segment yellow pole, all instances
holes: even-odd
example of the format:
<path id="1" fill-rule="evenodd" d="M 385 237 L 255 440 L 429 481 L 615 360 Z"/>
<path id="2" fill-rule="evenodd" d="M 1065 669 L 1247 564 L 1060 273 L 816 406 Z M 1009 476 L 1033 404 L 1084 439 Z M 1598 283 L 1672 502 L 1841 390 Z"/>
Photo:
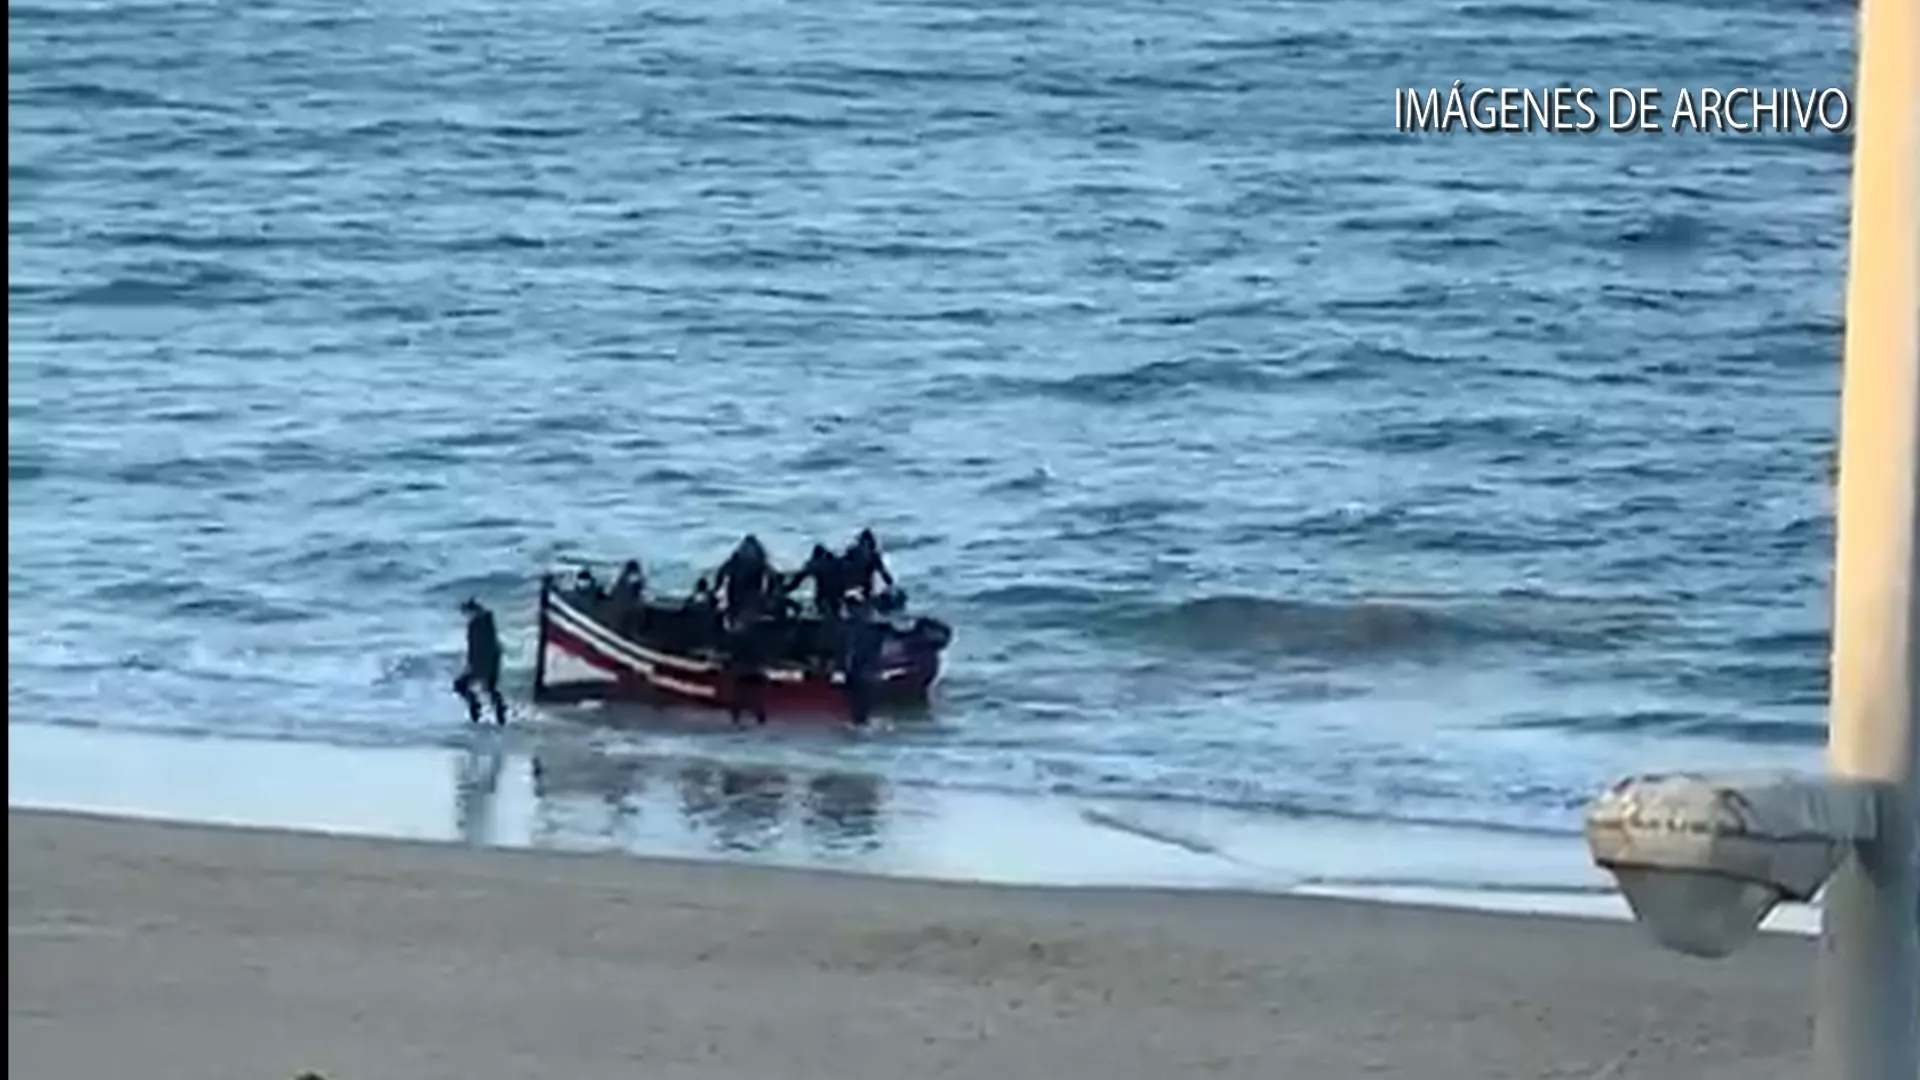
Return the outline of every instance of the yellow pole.
<path id="1" fill-rule="evenodd" d="M 1915 935 L 1920 935 L 1920 846 L 1916 846 L 1916 817 L 1920 815 L 1920 737 L 1916 737 L 1916 674 L 1920 672 L 1920 611 L 1915 569 L 1920 560 L 1920 310 L 1920 0 L 1862 0 L 1859 27 L 1859 77 L 1854 97 L 1854 162 L 1841 425 L 1828 768 L 1836 779 L 1864 782 L 1877 790 L 1878 834 L 1835 872 L 1825 901 L 1815 1052 L 1816 1075 L 1828 1080 L 1916 1080 L 1920 1073 L 1920 972 Z"/>

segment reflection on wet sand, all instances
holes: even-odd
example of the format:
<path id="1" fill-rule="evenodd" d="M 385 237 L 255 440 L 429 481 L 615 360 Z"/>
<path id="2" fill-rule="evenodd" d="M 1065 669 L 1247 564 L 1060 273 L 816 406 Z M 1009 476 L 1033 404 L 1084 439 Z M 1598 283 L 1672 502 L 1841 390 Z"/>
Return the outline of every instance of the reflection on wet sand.
<path id="1" fill-rule="evenodd" d="M 847 850 L 870 851 L 878 847 L 882 823 L 882 793 L 879 778 L 869 775 L 839 772 L 815 774 L 809 781 L 803 803 L 806 820 L 816 833 L 840 838 Z"/>
<path id="2" fill-rule="evenodd" d="M 499 738 L 481 736 L 470 743 L 466 752 L 456 758 L 455 794 L 456 832 L 462 842 L 470 846 L 487 846 L 496 843 L 496 817 L 494 805 L 505 761 L 504 749 Z"/>
<path id="3" fill-rule="evenodd" d="M 781 850 L 831 859 L 870 853 L 882 846 L 884 786 L 878 777 L 845 772 L 792 770 L 763 764 L 731 763 L 708 759 L 664 758 L 571 746 L 548 746 L 531 754 L 534 841 L 539 845 L 566 848 L 640 848 L 671 833 L 711 850 L 733 854 L 774 854 Z M 483 835 L 466 821 L 464 807 L 478 802 L 462 795 L 462 837 Z"/>
<path id="4" fill-rule="evenodd" d="M 711 763 L 692 763 L 682 766 L 677 774 L 681 811 L 687 822 L 712 834 L 718 846 L 730 851 L 754 853 L 776 843 L 782 828 L 789 780 L 783 771 L 762 767 L 732 767 Z"/>

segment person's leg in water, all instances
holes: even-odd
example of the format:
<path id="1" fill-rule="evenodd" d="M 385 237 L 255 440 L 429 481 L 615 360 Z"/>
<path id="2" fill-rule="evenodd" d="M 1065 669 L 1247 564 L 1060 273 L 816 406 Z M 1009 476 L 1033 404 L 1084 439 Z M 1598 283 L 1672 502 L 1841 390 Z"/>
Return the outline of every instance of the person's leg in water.
<path id="1" fill-rule="evenodd" d="M 500 666 L 496 663 L 484 673 L 481 682 L 492 707 L 496 725 L 504 725 L 507 721 L 507 711 L 504 699 L 499 688 Z M 479 718 L 478 702 L 476 700 L 473 711 L 473 720 L 477 722 Z"/>
<path id="2" fill-rule="evenodd" d="M 870 722 L 872 703 L 872 684 L 866 672 L 857 670 L 847 671 L 845 677 L 844 688 L 851 723 L 856 727 L 866 728 Z"/>
<path id="3" fill-rule="evenodd" d="M 777 619 L 764 619 L 749 626 L 747 632 L 749 646 L 745 652 L 749 661 L 743 674 L 749 706 L 758 725 L 764 726 L 767 721 L 765 694 L 767 678 L 765 669 L 778 638 L 785 633 L 785 624 Z"/>
<path id="4" fill-rule="evenodd" d="M 769 722 L 766 704 L 766 679 L 765 674 L 757 670 L 747 675 L 747 683 L 749 690 L 749 700 L 757 725 L 764 726 Z"/>
<path id="5" fill-rule="evenodd" d="M 730 636 L 727 647 L 728 708 L 731 723 L 738 725 L 743 711 L 751 709 L 760 723 L 765 723 L 764 701 L 760 686 L 763 681 L 759 646 L 763 636 L 764 627 L 750 617 L 738 624 Z"/>
<path id="6" fill-rule="evenodd" d="M 841 670 L 845 697 L 851 723 L 857 727 L 866 727 L 870 719 L 874 693 L 872 663 L 865 635 L 872 631 L 856 616 L 854 620 L 841 625 L 842 639 Z"/>
<path id="7" fill-rule="evenodd" d="M 736 667 L 736 669 L 728 673 L 729 691 L 727 698 L 730 723 L 739 726 L 743 712 L 752 712 L 757 725 L 765 725 L 768 719 L 765 701 L 765 677 L 760 671 Z"/>
<path id="8" fill-rule="evenodd" d="M 465 704 L 471 723 L 478 723 L 480 719 L 482 703 L 472 688 L 477 676 L 470 670 L 465 670 L 453 680 L 452 688 Z"/>
<path id="9" fill-rule="evenodd" d="M 747 668 L 741 661 L 741 653 L 746 650 L 742 632 L 735 626 L 725 637 L 722 646 L 726 652 L 726 721 L 734 726 L 739 726 L 739 708 L 747 693 L 745 686 L 745 672 Z"/>

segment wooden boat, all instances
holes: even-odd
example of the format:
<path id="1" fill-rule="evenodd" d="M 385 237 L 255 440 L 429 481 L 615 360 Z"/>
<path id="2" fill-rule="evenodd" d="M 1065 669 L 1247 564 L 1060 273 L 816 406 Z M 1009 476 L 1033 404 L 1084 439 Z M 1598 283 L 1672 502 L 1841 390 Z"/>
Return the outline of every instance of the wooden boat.
<path id="1" fill-rule="evenodd" d="M 542 578 L 538 611 L 534 701 L 557 703 L 615 701 L 688 704 L 726 710 L 743 700 L 740 674 L 730 670 L 714 613 L 687 602 L 653 599 L 625 608 L 596 591 L 567 587 L 550 574 Z M 774 622 L 768 662 L 760 669 L 762 699 L 770 720 L 847 716 L 844 677 L 832 659 L 836 653 L 817 617 L 799 616 Z M 872 699 L 877 707 L 924 702 L 940 673 L 941 657 L 953 634 L 945 622 L 929 617 L 907 618 L 897 613 L 882 619 L 883 640 Z"/>

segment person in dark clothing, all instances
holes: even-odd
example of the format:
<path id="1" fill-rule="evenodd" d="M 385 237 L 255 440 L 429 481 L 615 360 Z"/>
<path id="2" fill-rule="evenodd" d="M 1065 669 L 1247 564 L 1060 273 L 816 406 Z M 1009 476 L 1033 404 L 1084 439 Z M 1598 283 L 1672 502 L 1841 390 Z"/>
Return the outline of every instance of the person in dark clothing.
<path id="1" fill-rule="evenodd" d="M 765 667 L 770 625 L 765 619 L 755 617 L 736 624 L 726 638 L 726 668 L 729 686 L 727 701 L 731 723 L 738 725 L 743 711 L 751 711 L 759 725 L 765 725 L 768 720 L 765 701 L 766 672 Z"/>
<path id="2" fill-rule="evenodd" d="M 806 636 L 802 645 L 802 652 L 817 670 L 830 671 L 836 667 L 842 615 L 847 598 L 847 584 L 842 560 L 822 544 L 816 544 L 804 566 L 786 582 L 784 587 L 790 594 L 810 578 L 813 584 L 813 603 L 818 622 L 805 628 Z"/>
<path id="3" fill-rule="evenodd" d="M 813 598 L 815 610 L 824 621 L 836 620 L 841 613 L 846 600 L 847 582 L 843 561 L 822 544 L 816 544 L 804 566 L 788 581 L 787 588 L 791 591 L 810 579 L 813 584 Z"/>
<path id="4" fill-rule="evenodd" d="M 841 666 L 844 682 L 844 691 L 851 721 L 855 726 L 864 727 L 869 723 L 877 681 L 879 676 L 880 658 L 884 635 L 883 627 L 874 619 L 870 604 L 862 599 L 850 605 L 843 627 Z"/>
<path id="5" fill-rule="evenodd" d="M 639 568 L 638 559 L 628 559 L 606 593 L 614 626 L 631 638 L 646 628 L 641 617 L 646 614 L 641 603 L 647 595 L 647 574 Z"/>
<path id="6" fill-rule="evenodd" d="M 697 582 L 693 592 L 683 607 L 688 616 L 687 628 L 692 638 L 684 644 L 695 650 L 716 648 L 723 644 L 722 625 L 717 597 L 709 580 L 702 576 Z"/>
<path id="7" fill-rule="evenodd" d="M 637 605 L 644 595 L 645 585 L 645 575 L 637 560 L 629 560 L 623 566 L 611 590 L 611 597 L 617 602 L 628 605 Z"/>
<path id="8" fill-rule="evenodd" d="M 847 589 L 857 590 L 864 596 L 870 598 L 874 596 L 874 579 L 877 575 L 890 590 L 894 587 L 894 580 L 881 554 L 877 540 L 871 529 L 863 529 L 852 546 L 848 548 L 842 559 Z"/>
<path id="9" fill-rule="evenodd" d="M 461 605 L 461 612 L 467 617 L 466 638 L 466 667 L 455 680 L 452 687 L 467 705 L 470 722 L 478 723 L 481 719 L 482 701 L 475 688 L 485 692 L 492 706 L 496 724 L 506 723 L 506 707 L 498 686 L 501 668 L 502 651 L 493 614 L 475 600 L 470 598 Z"/>
<path id="10" fill-rule="evenodd" d="M 637 561 L 629 560 L 623 566 L 610 591 L 610 599 L 617 626 L 622 633 L 632 637 L 644 631 L 644 607 L 645 575 Z"/>
<path id="11" fill-rule="evenodd" d="M 722 565 L 714 585 L 725 601 L 725 608 L 728 622 L 738 626 L 755 620 L 767 609 L 767 603 L 777 584 L 764 549 L 756 537 L 748 535 Z"/>

